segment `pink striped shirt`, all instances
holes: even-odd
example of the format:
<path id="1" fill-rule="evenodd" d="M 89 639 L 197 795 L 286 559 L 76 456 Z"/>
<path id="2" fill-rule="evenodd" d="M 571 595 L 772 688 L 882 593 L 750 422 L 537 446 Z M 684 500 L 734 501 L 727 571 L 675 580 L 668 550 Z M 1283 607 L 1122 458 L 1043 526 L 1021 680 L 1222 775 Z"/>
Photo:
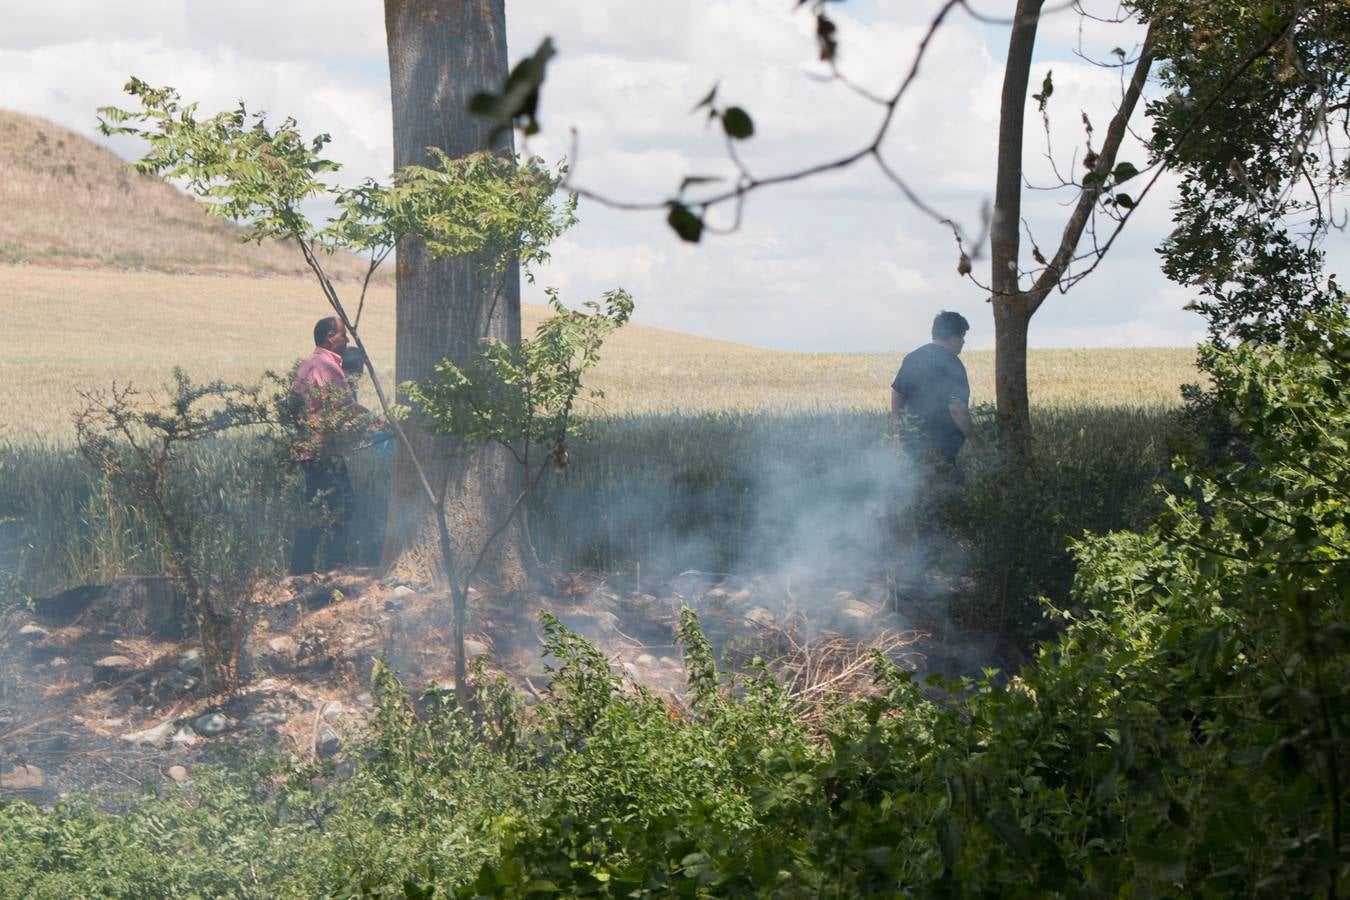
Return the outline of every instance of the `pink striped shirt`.
<path id="1" fill-rule="evenodd" d="M 299 365 L 292 388 L 297 393 L 306 398 L 311 411 L 318 411 L 323 403 L 325 397 L 334 397 L 339 389 L 347 387 L 347 378 L 342 366 L 342 359 L 340 355 L 323 347 L 316 347 L 313 353 Z M 346 402 L 350 402 L 350 393 Z"/>
<path id="2" fill-rule="evenodd" d="M 342 368 L 340 355 L 323 347 L 316 347 L 313 353 L 302 362 L 298 368 L 291 389 L 305 400 L 309 413 L 318 414 L 324 411 L 354 406 L 346 375 Z M 331 419 L 326 427 L 323 420 L 327 417 L 316 415 L 309 424 L 310 435 L 300 443 L 300 459 L 310 460 L 323 454 L 330 435 L 325 434 L 325 427 L 332 428 Z"/>

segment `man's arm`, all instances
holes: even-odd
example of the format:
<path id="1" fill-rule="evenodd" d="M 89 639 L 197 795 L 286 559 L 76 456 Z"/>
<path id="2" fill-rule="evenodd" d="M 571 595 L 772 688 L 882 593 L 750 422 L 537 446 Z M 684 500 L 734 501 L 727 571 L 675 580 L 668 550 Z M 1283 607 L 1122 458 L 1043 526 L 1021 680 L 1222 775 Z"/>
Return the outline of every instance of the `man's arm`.
<path id="1" fill-rule="evenodd" d="M 898 437 L 900 433 L 900 426 L 904 408 L 904 397 L 893 386 L 890 395 L 890 435 L 893 437 Z"/>
<path id="2" fill-rule="evenodd" d="M 968 406 L 960 401 L 954 400 L 949 403 L 949 412 L 957 428 L 962 433 L 973 449 L 981 453 L 983 449 L 976 438 L 972 418 Z"/>

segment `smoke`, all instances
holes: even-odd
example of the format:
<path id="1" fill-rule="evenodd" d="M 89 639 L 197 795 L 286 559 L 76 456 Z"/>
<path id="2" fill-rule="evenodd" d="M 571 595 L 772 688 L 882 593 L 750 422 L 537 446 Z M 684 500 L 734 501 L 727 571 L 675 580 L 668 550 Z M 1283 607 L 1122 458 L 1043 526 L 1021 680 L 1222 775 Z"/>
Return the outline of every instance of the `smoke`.
<path id="1" fill-rule="evenodd" d="M 932 634 L 947 647 L 946 671 L 973 671 L 990 658 L 987 648 L 961 647 L 948 613 L 955 595 L 967 587 L 963 548 L 944 526 L 943 508 L 958 486 L 897 451 L 885 438 L 885 413 L 821 411 L 808 413 L 630 417 L 606 421 L 574 449 L 572 470 L 546 487 L 530 509 L 536 540 L 543 556 L 563 570 L 593 569 L 619 576 L 641 572 L 644 591 L 670 591 L 696 605 L 721 580 L 733 595 L 741 584 L 755 584 L 754 598 L 742 602 L 779 622 L 799 614 L 810 631 L 844 629 L 846 606 L 859 615 L 875 609 L 869 628 L 917 628 Z"/>
<path id="2" fill-rule="evenodd" d="M 920 475 L 911 461 L 875 439 L 866 445 L 839 445 L 830 452 L 794 456 L 766 443 L 753 467 L 756 474 L 742 564 L 754 571 L 772 573 L 805 584 L 845 585 L 876 577 L 898 561 L 897 527 L 912 515 Z"/>

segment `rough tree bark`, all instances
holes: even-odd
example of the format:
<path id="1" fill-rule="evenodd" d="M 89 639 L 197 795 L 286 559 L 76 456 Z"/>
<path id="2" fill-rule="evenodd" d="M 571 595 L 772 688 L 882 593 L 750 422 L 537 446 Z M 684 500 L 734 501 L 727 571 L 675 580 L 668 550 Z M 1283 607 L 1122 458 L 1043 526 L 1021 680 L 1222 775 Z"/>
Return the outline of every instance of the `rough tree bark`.
<path id="1" fill-rule="evenodd" d="M 454 157 L 485 149 L 508 150 L 512 137 L 508 131 L 491 146 L 489 123 L 467 113 L 468 99 L 477 91 L 499 88 L 507 72 L 504 0 L 385 0 L 385 14 L 391 82 L 395 167 L 431 163 L 426 147 L 438 147 Z M 485 336 L 516 343 L 521 339 L 519 271 L 511 266 L 503 276 L 484 272 L 485 257 L 473 256 L 433 259 L 420 240 L 408 239 L 397 247 L 396 382 L 425 378 L 442 357 L 463 363 Z M 483 450 L 467 461 L 451 463 L 453 439 L 411 436 L 434 490 L 449 486 L 448 512 L 462 559 L 495 527 L 522 489 L 520 472 L 501 447 Z M 435 515 L 405 447 L 396 451 L 381 571 L 387 576 L 444 584 Z M 518 520 L 496 541 L 479 577 L 499 590 L 519 586 L 524 579 L 522 527 Z"/>
<path id="2" fill-rule="evenodd" d="M 992 303 L 995 334 L 995 388 L 1000 429 L 1012 451 L 1022 456 L 1030 455 L 1031 435 L 1027 373 L 1027 345 L 1030 319 L 1069 269 L 1084 230 L 1089 221 L 1108 175 L 1115 167 L 1117 155 L 1152 65 L 1155 46 L 1151 27 L 1129 83 L 1107 131 L 1095 163 L 1088 174 L 1053 255 L 1028 288 L 1023 289 L 1020 274 L 1021 197 L 1023 186 L 1022 154 L 1029 79 L 1037 28 L 1044 0 L 1018 0 L 1009 44 L 1001 102 L 997 158 L 995 202 L 990 234 Z"/>

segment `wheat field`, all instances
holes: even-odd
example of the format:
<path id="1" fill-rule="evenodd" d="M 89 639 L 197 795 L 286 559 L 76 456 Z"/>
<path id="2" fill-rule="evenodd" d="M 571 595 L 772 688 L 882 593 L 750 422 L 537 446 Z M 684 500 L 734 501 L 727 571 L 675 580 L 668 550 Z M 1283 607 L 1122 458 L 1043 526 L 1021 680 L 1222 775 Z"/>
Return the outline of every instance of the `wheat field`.
<path id="1" fill-rule="evenodd" d="M 313 280 L 65 269 L 0 264 L 0 322 L 4 323 L 0 370 L 4 401 L 0 408 L 0 439 L 70 441 L 81 390 L 130 383 L 144 390 L 165 383 L 175 365 L 204 380 L 253 381 L 266 369 L 282 370 L 312 349 L 312 323 L 330 312 Z M 906 347 L 894 353 L 794 353 L 756 348 L 631 324 L 611 339 L 589 384 L 606 396 L 587 408 L 588 414 L 742 410 L 885 409 L 889 383 Z M 1192 349 L 1033 350 L 1029 363 L 1033 405 L 1054 407 L 1092 405 L 1156 406 L 1176 404 L 1180 384 L 1196 378 Z M 386 381 L 393 376 L 394 289 L 386 284 L 371 288 L 361 326 L 363 338 Z M 964 354 L 971 375 L 973 403 L 993 402 L 992 352 Z M 525 307 L 524 328 L 528 335 L 545 312 L 541 307 Z M 357 287 L 339 286 L 354 307 Z"/>

